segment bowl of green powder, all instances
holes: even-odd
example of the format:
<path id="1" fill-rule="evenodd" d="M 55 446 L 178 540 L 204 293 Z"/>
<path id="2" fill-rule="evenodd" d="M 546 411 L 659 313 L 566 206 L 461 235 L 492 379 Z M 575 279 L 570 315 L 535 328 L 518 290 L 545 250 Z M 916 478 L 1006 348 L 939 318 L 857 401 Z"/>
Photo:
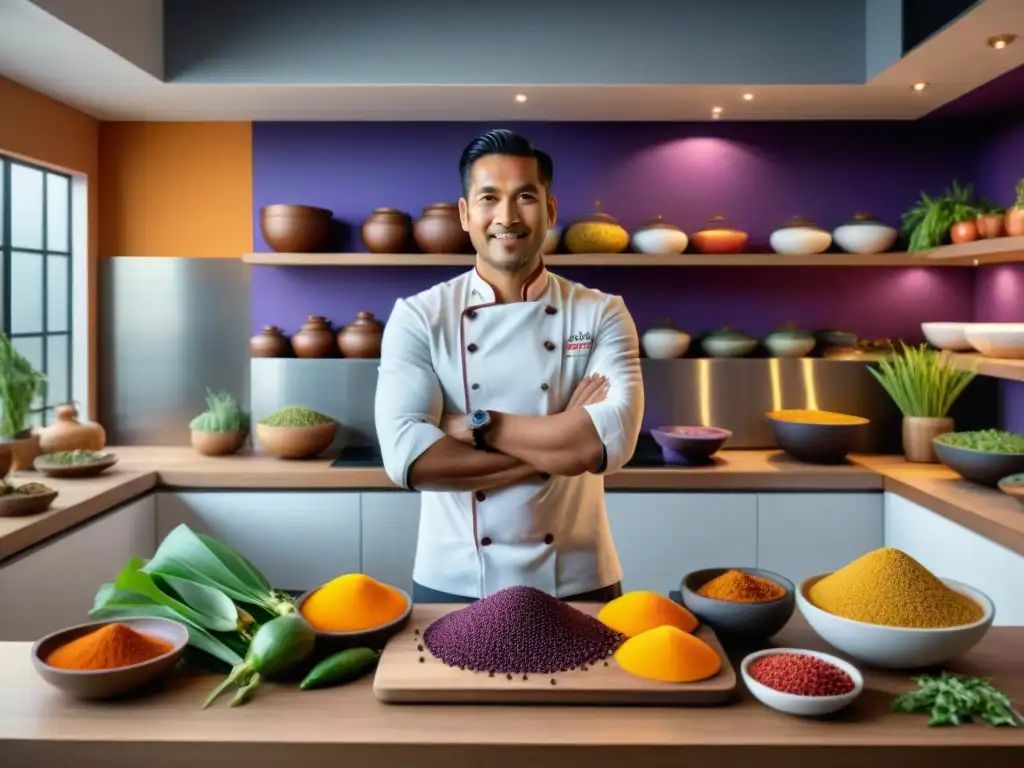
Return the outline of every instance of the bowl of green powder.
<path id="1" fill-rule="evenodd" d="M 327 449 L 333 442 L 338 430 L 338 422 L 333 419 L 310 408 L 299 406 L 287 406 L 256 422 L 255 435 L 261 447 L 269 453 L 280 458 L 291 459 L 313 458 Z"/>
<path id="2" fill-rule="evenodd" d="M 997 429 L 945 433 L 934 438 L 933 445 L 939 461 L 962 476 L 965 480 L 988 487 L 997 488 L 1000 480 L 1010 475 L 1024 472 L 1024 435 Z"/>

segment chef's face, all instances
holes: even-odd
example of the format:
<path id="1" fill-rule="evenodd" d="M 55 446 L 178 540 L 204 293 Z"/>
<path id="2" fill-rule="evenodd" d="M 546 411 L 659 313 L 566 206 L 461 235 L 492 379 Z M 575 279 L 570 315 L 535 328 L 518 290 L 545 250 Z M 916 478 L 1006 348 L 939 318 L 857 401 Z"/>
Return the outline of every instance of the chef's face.
<path id="1" fill-rule="evenodd" d="M 487 264 L 498 270 L 511 273 L 532 268 L 536 265 L 549 227 L 554 225 L 556 218 L 556 201 L 541 178 L 537 159 L 506 155 L 488 155 L 475 162 L 471 168 L 467 194 L 459 202 L 462 226 L 469 234 L 476 251 Z"/>

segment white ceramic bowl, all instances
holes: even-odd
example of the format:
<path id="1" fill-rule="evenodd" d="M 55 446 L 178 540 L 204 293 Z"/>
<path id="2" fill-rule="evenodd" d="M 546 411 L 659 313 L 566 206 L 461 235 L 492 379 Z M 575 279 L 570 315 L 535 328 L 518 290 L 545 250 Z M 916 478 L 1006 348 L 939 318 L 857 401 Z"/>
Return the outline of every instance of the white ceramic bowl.
<path id="1" fill-rule="evenodd" d="M 830 233 L 813 227 L 793 226 L 778 229 L 771 233 L 769 240 L 772 249 L 779 254 L 790 255 L 812 255 L 821 253 L 828 249 L 833 241 Z"/>
<path id="2" fill-rule="evenodd" d="M 941 350 L 956 351 L 971 351 L 973 347 L 966 337 L 965 330 L 971 323 L 941 322 L 925 322 L 920 325 L 924 335 L 929 344 Z"/>
<path id="3" fill-rule="evenodd" d="M 789 648 L 771 648 L 749 654 L 741 661 L 741 674 L 747 688 L 756 699 L 767 706 L 784 713 L 800 716 L 821 716 L 836 712 L 848 706 L 862 693 L 864 686 L 863 677 L 857 668 L 844 660 L 828 654 L 812 650 Z M 749 675 L 748 669 L 753 662 L 761 658 L 781 654 L 792 654 L 812 656 L 838 667 L 851 677 L 855 686 L 849 693 L 831 696 L 805 696 L 781 692 L 759 682 Z"/>
<path id="4" fill-rule="evenodd" d="M 965 335 L 967 340 L 975 350 L 986 356 L 997 358 L 1012 359 L 1024 359 L 1024 323 L 971 323 L 965 329 Z"/>
<path id="5" fill-rule="evenodd" d="M 809 587 L 832 571 L 809 576 L 800 585 L 796 594 L 797 606 L 811 627 L 821 638 L 840 651 L 860 661 L 875 667 L 891 669 L 913 669 L 938 665 L 957 658 L 968 652 L 983 638 L 993 623 L 995 609 L 991 600 L 980 591 L 952 579 L 941 579 L 947 586 L 976 601 L 983 610 L 982 618 L 971 624 L 949 628 L 911 628 L 882 626 L 839 617 L 814 606 L 805 596 Z"/>
<path id="6" fill-rule="evenodd" d="M 894 228 L 878 222 L 859 222 L 841 225 L 832 232 L 835 243 L 845 252 L 860 254 L 874 254 L 887 251 L 894 245 L 899 232 Z"/>

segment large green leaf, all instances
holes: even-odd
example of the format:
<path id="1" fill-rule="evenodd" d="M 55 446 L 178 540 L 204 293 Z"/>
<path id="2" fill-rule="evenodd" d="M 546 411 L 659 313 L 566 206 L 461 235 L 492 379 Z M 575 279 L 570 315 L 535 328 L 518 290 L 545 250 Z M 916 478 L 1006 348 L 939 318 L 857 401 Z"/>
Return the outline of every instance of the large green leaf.
<path id="1" fill-rule="evenodd" d="M 231 629 L 237 628 L 239 617 L 238 608 L 231 598 L 218 589 L 194 581 L 173 576 L 151 575 L 150 578 L 161 587 L 161 591 L 174 594 L 185 604 L 201 614 L 226 619 L 230 618 L 233 622 Z M 224 627 L 209 627 L 217 631 L 231 631 Z M 165 585 L 170 589 L 162 589 Z"/>
<path id="2" fill-rule="evenodd" d="M 186 524 L 180 524 L 167 535 L 158 548 L 154 556 L 143 569 L 146 573 L 155 573 L 193 580 L 219 589 L 235 599 L 262 604 L 268 597 L 266 588 L 246 572 L 235 573 L 228 564 L 222 562 L 214 551 L 194 532 Z"/>
<path id="3" fill-rule="evenodd" d="M 234 573 L 239 579 L 255 588 L 270 592 L 272 588 L 269 581 L 261 571 L 239 552 L 219 541 L 202 533 L 196 533 L 197 537 L 210 549 L 212 553 Z"/>
<path id="4" fill-rule="evenodd" d="M 225 600 L 219 604 L 207 594 L 202 609 L 187 604 L 176 599 L 159 588 L 150 575 L 141 569 L 145 562 L 135 556 L 126 565 L 114 582 L 114 587 L 118 590 L 135 592 L 146 596 L 156 603 L 167 607 L 197 626 L 216 631 L 234 631 L 238 625 L 238 609 L 227 596 L 222 596 Z"/>

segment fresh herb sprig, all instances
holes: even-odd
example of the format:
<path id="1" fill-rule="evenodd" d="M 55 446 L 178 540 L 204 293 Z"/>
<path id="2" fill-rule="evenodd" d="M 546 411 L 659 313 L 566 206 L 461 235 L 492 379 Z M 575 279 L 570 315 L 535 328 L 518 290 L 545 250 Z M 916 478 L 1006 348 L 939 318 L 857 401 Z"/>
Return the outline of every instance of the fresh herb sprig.
<path id="1" fill-rule="evenodd" d="M 1024 723 L 1024 719 L 1013 707 L 1009 698 L 991 685 L 989 679 L 943 672 L 938 676 L 923 676 L 913 678 L 918 687 L 897 696 L 893 702 L 892 711 L 902 713 L 925 713 L 929 715 L 928 727 L 965 724 L 980 719 L 994 726 L 1004 726 L 1017 727 Z"/>

